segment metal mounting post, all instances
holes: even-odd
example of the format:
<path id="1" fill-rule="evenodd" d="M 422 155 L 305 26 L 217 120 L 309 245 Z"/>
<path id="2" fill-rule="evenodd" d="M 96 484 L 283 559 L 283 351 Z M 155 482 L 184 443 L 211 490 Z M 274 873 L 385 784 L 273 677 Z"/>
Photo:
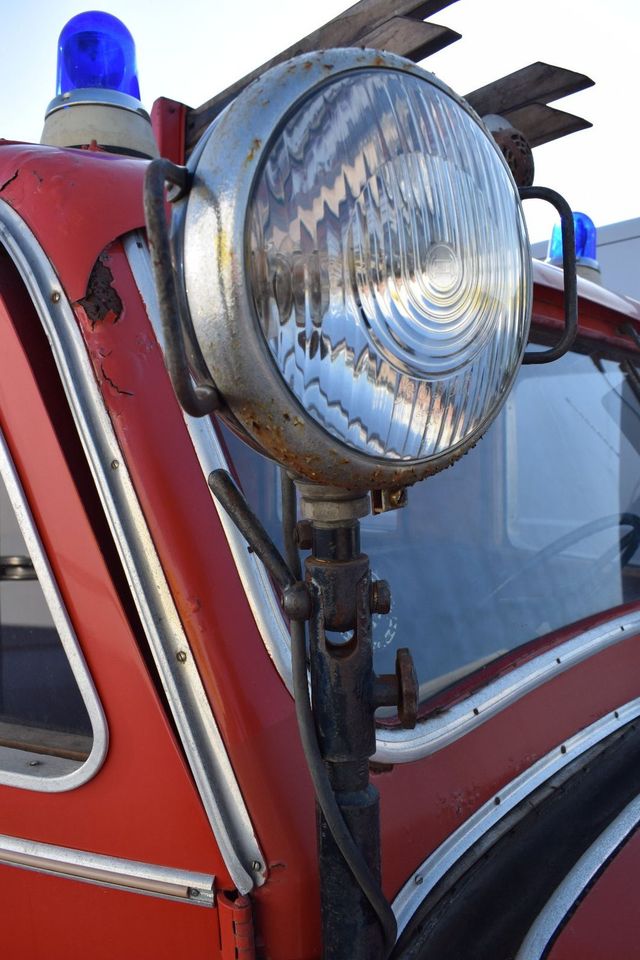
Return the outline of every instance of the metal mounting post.
<path id="1" fill-rule="evenodd" d="M 396 942 L 396 920 L 380 886 L 379 792 L 369 782 L 369 759 L 375 750 L 374 712 L 379 705 L 398 705 L 401 724 L 410 728 L 416 723 L 418 685 L 409 650 L 398 650 L 395 675 L 376 676 L 373 669 L 371 613 L 387 613 L 390 607 L 390 590 L 384 581 L 372 582 L 368 557 L 360 552 L 359 519 L 369 512 L 369 496 L 298 481 L 303 520 L 296 525 L 296 499 L 291 480 L 283 471 L 283 510 L 288 566 L 226 471 L 218 470 L 209 475 L 209 486 L 282 589 L 282 604 L 291 626 L 293 680 L 300 737 L 316 794 L 322 915 L 323 960 L 385 960 Z M 304 621 L 309 621 L 311 686 L 313 694 L 313 711 L 309 699 Z M 305 582 L 299 581 L 296 547 L 312 550 L 305 562 Z"/>
<path id="2" fill-rule="evenodd" d="M 369 512 L 369 497 L 299 482 L 303 521 L 309 521 L 311 536 L 311 554 L 305 561 L 305 578 L 312 600 L 309 634 L 310 669 L 314 719 L 322 758 L 341 814 L 376 883 L 380 885 L 379 793 L 369 780 L 369 759 L 376 750 L 374 711 L 396 678 L 377 678 L 373 670 L 372 612 L 388 612 L 390 601 L 388 586 L 381 581 L 373 586 L 368 557 L 360 551 L 359 519 Z M 318 839 L 324 960 L 378 960 L 388 953 L 379 919 L 332 836 L 322 812 L 318 809 Z"/>

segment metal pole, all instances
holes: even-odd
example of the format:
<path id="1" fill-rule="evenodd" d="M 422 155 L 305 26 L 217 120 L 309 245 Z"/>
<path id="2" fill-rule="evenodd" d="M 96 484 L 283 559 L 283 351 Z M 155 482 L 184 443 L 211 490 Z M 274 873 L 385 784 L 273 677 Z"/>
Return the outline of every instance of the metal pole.
<path id="1" fill-rule="evenodd" d="M 371 630 L 371 579 L 368 557 L 360 552 L 359 517 L 368 511 L 368 499 L 341 492 L 338 499 L 327 501 L 327 490 L 301 484 L 303 516 L 311 520 L 311 554 L 305 561 L 306 581 L 313 599 L 310 626 L 310 670 L 315 724 L 323 761 L 341 813 L 377 884 L 380 878 L 379 794 L 369 780 L 368 761 L 375 751 L 373 652 Z M 317 818 L 324 960 L 380 960 L 386 953 L 380 922 L 336 844 L 319 808 Z"/>

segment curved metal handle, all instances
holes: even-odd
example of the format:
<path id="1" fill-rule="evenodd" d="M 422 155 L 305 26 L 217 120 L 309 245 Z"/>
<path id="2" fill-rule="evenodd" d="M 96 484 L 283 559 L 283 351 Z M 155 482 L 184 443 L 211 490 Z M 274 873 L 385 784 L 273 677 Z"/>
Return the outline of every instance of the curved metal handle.
<path id="1" fill-rule="evenodd" d="M 565 320 L 565 327 L 562 337 L 555 346 L 545 351 L 524 353 L 523 364 L 537 364 L 551 362 L 558 359 L 571 349 L 576 338 L 578 326 L 577 283 L 575 248 L 575 234 L 572 210 L 566 200 L 558 193 L 548 188 L 540 187 L 520 187 L 519 192 L 521 200 L 534 198 L 545 200 L 554 206 L 560 214 L 563 250 L 564 292 L 563 296 Z"/>
<path id="2" fill-rule="evenodd" d="M 150 162 L 145 175 L 144 192 L 144 210 L 153 271 L 165 344 L 165 362 L 176 395 L 182 407 L 188 414 L 198 417 L 208 415 L 220 406 L 219 394 L 213 383 L 204 374 L 206 367 L 189 328 L 190 322 L 181 316 L 165 212 L 165 183 L 169 183 L 178 188 L 169 197 L 172 203 L 185 196 L 190 187 L 190 174 L 187 168 L 178 166 L 163 157 Z M 193 367 L 196 371 L 201 381 L 194 383 L 191 372 Z"/>

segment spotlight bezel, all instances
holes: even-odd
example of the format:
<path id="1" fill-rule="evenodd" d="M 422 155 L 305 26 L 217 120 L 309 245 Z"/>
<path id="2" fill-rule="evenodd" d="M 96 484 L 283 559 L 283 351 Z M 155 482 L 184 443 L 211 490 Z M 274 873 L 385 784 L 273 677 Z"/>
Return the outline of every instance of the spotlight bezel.
<path id="1" fill-rule="evenodd" d="M 182 286 L 183 302 L 207 366 L 224 403 L 222 413 L 254 446 L 295 474 L 317 482 L 359 491 L 405 487 L 450 465 L 476 443 L 498 413 L 510 389 L 521 362 L 515 363 L 499 400 L 477 428 L 452 447 L 429 459 L 403 460 L 368 455 L 349 446 L 322 427 L 306 411 L 285 382 L 275 362 L 257 316 L 250 288 L 246 224 L 257 176 L 276 136 L 305 100 L 326 85 L 347 74 L 374 69 L 417 75 L 454 100 L 481 128 L 513 183 L 509 170 L 497 146 L 472 107 L 437 78 L 404 58 L 375 50 L 343 48 L 305 55 L 274 67 L 243 91 L 213 122 L 189 160 L 192 183 L 186 197 L 173 205 L 172 236 L 178 276 Z M 526 328 L 522 338 L 520 360 L 527 340 Z"/>

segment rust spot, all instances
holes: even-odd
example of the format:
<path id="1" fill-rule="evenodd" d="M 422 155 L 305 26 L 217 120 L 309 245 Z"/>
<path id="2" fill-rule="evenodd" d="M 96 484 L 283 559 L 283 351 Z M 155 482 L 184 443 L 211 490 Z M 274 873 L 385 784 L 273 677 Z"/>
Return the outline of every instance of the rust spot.
<path id="1" fill-rule="evenodd" d="M 330 63 L 325 63 L 324 65 L 323 63 L 323 68 L 328 71 L 332 70 L 334 69 L 334 65 Z"/>
<path id="2" fill-rule="evenodd" d="M 86 297 L 80 300 L 79 304 L 83 307 L 93 328 L 98 321 L 109 321 L 115 324 L 120 318 L 123 307 L 121 299 L 112 284 L 114 277 L 101 256 L 96 262 L 89 278 Z"/>
<path id="3" fill-rule="evenodd" d="M 303 63 L 303 68 L 308 71 L 308 70 L 312 69 L 313 65 L 311 61 L 305 61 L 304 65 Z"/>
<path id="4" fill-rule="evenodd" d="M 253 161 L 254 158 L 257 151 L 260 147 L 262 143 L 261 139 L 255 137 L 248 153 L 245 161 L 245 165 Z"/>

